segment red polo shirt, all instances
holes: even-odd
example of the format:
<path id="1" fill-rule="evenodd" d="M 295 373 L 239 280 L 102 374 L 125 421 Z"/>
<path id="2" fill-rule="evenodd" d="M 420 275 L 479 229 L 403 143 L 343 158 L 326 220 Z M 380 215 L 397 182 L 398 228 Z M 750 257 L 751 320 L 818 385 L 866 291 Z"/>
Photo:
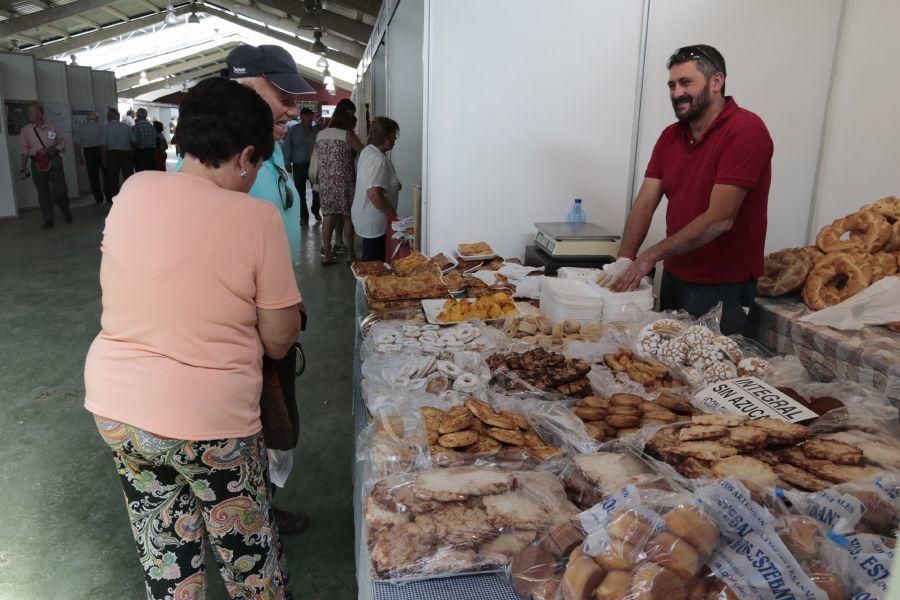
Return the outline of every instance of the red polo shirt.
<path id="1" fill-rule="evenodd" d="M 731 229 L 706 245 L 682 255 L 664 260 L 664 268 L 682 280 L 704 284 L 721 284 L 745 281 L 762 276 L 767 220 L 767 204 L 770 185 L 773 143 L 764 122 L 755 114 L 739 107 L 732 97 L 727 97 L 725 106 L 699 143 L 693 144 L 688 124 L 676 123 L 669 126 L 662 132 L 655 146 L 645 174 L 649 178 L 662 180 L 663 191 L 668 200 L 666 218 L 667 236 L 671 236 L 708 209 L 712 189 L 715 184 L 726 184 L 749 188 Z"/>

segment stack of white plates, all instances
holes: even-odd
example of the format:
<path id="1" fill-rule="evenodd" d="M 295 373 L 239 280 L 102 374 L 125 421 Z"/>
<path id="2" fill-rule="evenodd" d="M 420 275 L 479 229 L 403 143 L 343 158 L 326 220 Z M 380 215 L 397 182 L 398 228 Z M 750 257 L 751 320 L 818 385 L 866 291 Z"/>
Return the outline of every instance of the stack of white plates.
<path id="1" fill-rule="evenodd" d="M 598 321 L 602 318 L 604 306 L 603 300 L 598 286 L 574 279 L 545 278 L 541 289 L 540 308 L 551 321 L 559 323 L 568 320 L 574 320 L 582 322 Z"/>
<path id="2" fill-rule="evenodd" d="M 653 309 L 654 305 L 652 286 L 645 278 L 638 288 L 630 292 L 614 293 L 608 289 L 597 286 L 593 286 L 603 298 L 603 320 L 609 322 L 621 322 L 632 321 L 640 317 L 644 313 Z"/>

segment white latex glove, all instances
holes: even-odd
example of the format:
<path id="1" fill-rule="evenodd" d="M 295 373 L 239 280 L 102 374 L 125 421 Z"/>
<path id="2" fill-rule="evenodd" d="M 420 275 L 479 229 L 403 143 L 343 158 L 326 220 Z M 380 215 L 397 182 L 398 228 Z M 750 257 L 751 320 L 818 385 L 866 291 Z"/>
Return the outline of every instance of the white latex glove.
<path id="1" fill-rule="evenodd" d="M 597 279 L 597 284 L 604 288 L 609 286 L 632 265 L 633 261 L 627 258 L 619 258 L 614 262 L 603 265 L 602 272 Z"/>

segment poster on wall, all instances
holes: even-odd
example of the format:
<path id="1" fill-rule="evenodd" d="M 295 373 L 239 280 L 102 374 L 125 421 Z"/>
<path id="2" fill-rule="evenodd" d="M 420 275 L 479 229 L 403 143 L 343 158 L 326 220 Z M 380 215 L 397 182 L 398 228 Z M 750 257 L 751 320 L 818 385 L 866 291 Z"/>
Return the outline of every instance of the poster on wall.
<path id="1" fill-rule="evenodd" d="M 51 102 L 46 102 L 43 104 L 45 121 L 54 125 L 60 130 L 64 132 L 72 132 L 72 117 L 70 108 L 67 103 Z"/>
<path id="2" fill-rule="evenodd" d="M 11 136 L 17 136 L 23 127 L 28 123 L 27 112 L 27 106 L 35 101 L 26 101 L 8 100 L 4 102 L 6 110 L 7 134 Z"/>
<path id="3" fill-rule="evenodd" d="M 297 108 L 300 109 L 308 108 L 314 112 L 314 113 L 319 111 L 319 103 L 316 101 L 297 101 Z"/>
<path id="4" fill-rule="evenodd" d="M 75 130 L 84 124 L 87 120 L 87 113 L 95 112 L 94 109 L 88 108 L 73 108 L 71 112 L 71 122 L 74 130 Z"/>

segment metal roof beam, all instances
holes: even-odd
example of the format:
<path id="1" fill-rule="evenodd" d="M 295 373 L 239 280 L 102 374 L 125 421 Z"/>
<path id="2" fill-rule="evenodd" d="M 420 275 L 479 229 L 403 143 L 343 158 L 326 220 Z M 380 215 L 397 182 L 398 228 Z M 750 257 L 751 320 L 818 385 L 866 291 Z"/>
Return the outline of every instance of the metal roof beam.
<path id="1" fill-rule="evenodd" d="M 114 8 L 110 4 L 101 8 L 106 12 L 111 15 L 115 18 L 121 21 L 126 22 L 130 19 L 128 16 Z"/>
<path id="2" fill-rule="evenodd" d="M 363 23 L 330 12 L 324 11 L 319 14 L 320 23 L 324 30 L 349 38 L 364 46 L 367 44 L 373 28 Z M 261 3 L 286 13 L 290 16 L 302 17 L 305 13 L 303 4 L 294 0 L 259 0 Z"/>
<path id="3" fill-rule="evenodd" d="M 172 88 L 188 81 L 213 75 L 227 67 L 223 61 L 210 66 L 181 73 L 177 75 L 158 82 L 149 83 L 148 85 L 134 87 L 124 91 L 120 90 L 118 95 L 129 98 L 134 98 L 141 95 L 168 88 Z"/>
<path id="4" fill-rule="evenodd" d="M 162 23 L 165 17 L 164 12 L 132 19 L 124 23 L 116 23 L 93 32 L 71 36 L 65 40 L 48 42 L 35 47 L 30 47 L 22 50 L 33 55 L 37 58 L 47 58 L 58 55 L 65 54 L 84 47 L 111 39 L 143 28 Z M 175 9 L 176 14 L 185 14 L 189 9 L 186 5 Z"/>
<path id="5" fill-rule="evenodd" d="M 381 4 L 381 0 L 339 0 L 335 2 L 331 0 L 326 0 L 323 4 L 323 6 L 327 11 L 330 4 L 337 4 L 364 13 L 373 17 L 377 17 Z"/>
<path id="6" fill-rule="evenodd" d="M 157 68 L 147 70 L 146 73 L 148 79 L 152 82 L 157 79 L 183 72 L 187 70 L 198 68 L 213 62 L 221 62 L 233 48 L 229 47 L 217 50 L 209 54 L 196 56 L 181 62 L 165 64 Z M 140 85 L 140 74 L 131 75 L 118 79 L 117 84 L 120 91 L 129 89 Z"/>
<path id="7" fill-rule="evenodd" d="M 239 3 L 232 0 L 215 0 L 215 4 L 203 1 L 204 8 L 217 8 L 216 4 L 226 10 L 264 23 L 272 27 L 276 27 L 287 32 L 289 36 L 299 38 L 298 42 L 290 42 L 296 46 L 308 50 L 313 41 L 313 35 L 307 32 L 301 33 L 296 22 L 289 18 L 283 18 L 262 10 Z M 356 66 L 361 58 L 364 50 L 359 44 L 334 36 L 326 36 L 322 42 L 330 49 L 354 57 L 353 62 L 346 62 L 335 57 L 337 61 L 352 67 Z M 298 32 L 292 36 L 292 32 Z"/>
<path id="8" fill-rule="evenodd" d="M 25 15 L 16 16 L 6 21 L 0 22 L 0 37 L 7 37 L 63 19 L 76 16 L 87 11 L 98 9 L 110 4 L 113 0 L 77 0 L 68 4 L 57 6 Z"/>
<path id="9" fill-rule="evenodd" d="M 311 51 L 311 43 L 299 37 L 271 29 L 254 21 L 247 20 L 229 12 L 205 4 L 203 10 L 209 14 L 254 32 L 266 35 L 285 44 Z M 327 55 L 328 59 L 352 68 L 359 64 L 360 58 L 330 49 Z M 274 20 L 278 17 L 271 16 Z"/>

